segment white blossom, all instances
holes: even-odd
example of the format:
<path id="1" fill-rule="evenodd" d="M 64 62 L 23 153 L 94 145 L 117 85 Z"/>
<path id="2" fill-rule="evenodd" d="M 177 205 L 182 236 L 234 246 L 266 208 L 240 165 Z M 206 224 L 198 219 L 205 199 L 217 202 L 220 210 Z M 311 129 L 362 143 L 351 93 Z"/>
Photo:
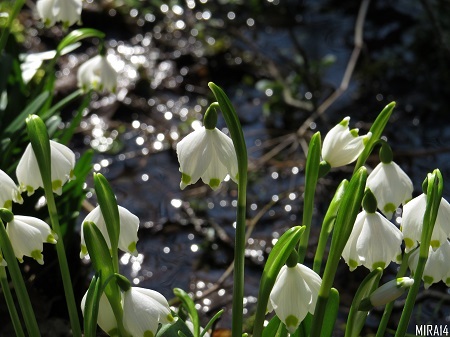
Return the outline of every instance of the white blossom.
<path id="1" fill-rule="evenodd" d="M 12 205 L 12 202 L 23 204 L 23 200 L 19 189 L 16 184 L 4 171 L 0 170 L 0 207 L 6 208 L 10 209 Z"/>
<path id="2" fill-rule="evenodd" d="M 371 137 L 371 132 L 364 136 L 358 136 L 358 129 L 349 130 L 348 124 L 349 126 L 350 117 L 346 117 L 338 124 L 329 131 L 325 137 L 322 148 L 322 158 L 332 167 L 340 167 L 354 162 L 359 156 L 364 149 L 365 145 L 365 141 Z"/>
<path id="3" fill-rule="evenodd" d="M 97 321 L 98 326 L 104 331 L 110 335 L 113 335 L 110 333 L 116 331 L 117 327 L 117 322 L 115 316 L 108 299 L 104 293 L 100 297 L 98 314 Z M 86 298 L 87 296 L 87 291 L 82 299 L 81 304 L 81 309 L 84 316 Z"/>
<path id="4" fill-rule="evenodd" d="M 36 4 L 37 11 L 40 17 L 44 22 L 47 27 L 52 26 L 58 22 L 62 22 L 65 27 L 68 27 L 80 21 L 81 14 L 82 10 L 82 0 L 38 0 Z"/>
<path id="5" fill-rule="evenodd" d="M 62 193 L 62 186 L 69 180 L 74 179 L 73 171 L 75 164 L 75 153 L 66 146 L 50 140 L 51 164 L 51 176 L 53 193 L 54 192 L 59 195 Z M 16 174 L 19 184 L 20 191 L 27 191 L 27 195 L 32 195 L 36 189 L 43 186 L 42 178 L 35 154 L 30 142 L 27 147 L 18 164 L 16 170 Z"/>
<path id="6" fill-rule="evenodd" d="M 200 178 L 213 189 L 217 189 L 228 173 L 233 181 L 237 182 L 238 168 L 236 155 L 232 140 L 227 136 L 216 128 L 212 129 L 208 129 L 202 127 L 188 135 L 181 141 L 177 145 L 177 153 L 180 166 L 180 171 L 182 174 L 180 188 L 183 189 L 188 185 L 196 183 Z"/>
<path id="7" fill-rule="evenodd" d="M 301 264 L 297 264 L 296 266 L 292 267 L 283 266 L 278 275 L 270 295 L 270 300 L 268 304 L 268 311 L 274 310 L 279 319 L 285 324 L 290 333 L 294 333 L 309 311 L 313 315 L 322 280 L 319 275 L 309 268 Z"/>
<path id="8" fill-rule="evenodd" d="M 420 244 L 423 225 L 423 220 L 426 207 L 427 197 L 425 194 L 421 194 L 404 205 L 402 219 L 401 228 L 403 233 L 405 244 L 405 252 L 407 253 L 416 247 L 419 242 Z M 436 220 L 431 239 L 431 246 L 435 249 L 445 242 L 450 235 L 450 205 L 446 200 L 442 198 L 440 203 Z"/>
<path id="9" fill-rule="evenodd" d="M 109 62 L 106 55 L 97 55 L 84 63 L 80 66 L 77 73 L 78 87 L 79 87 L 86 91 L 92 89 L 97 91 L 101 91 L 105 90 L 114 93 L 117 87 L 117 80 L 118 74 Z"/>
<path id="10" fill-rule="evenodd" d="M 23 260 L 23 256 L 31 257 L 41 264 L 44 263 L 42 252 L 43 248 L 43 243 L 47 243 L 56 244 L 57 236 L 51 229 L 49 225 L 40 219 L 33 217 L 15 215 L 12 221 L 7 224 L 6 230 L 12 245 L 16 257 L 21 263 Z"/>
<path id="11" fill-rule="evenodd" d="M 380 162 L 369 175 L 367 181 L 367 185 L 375 196 L 380 210 L 388 219 L 391 219 L 394 212 L 400 204 L 404 204 L 412 198 L 413 184 L 411 180 L 407 175 L 395 162 L 386 163 Z"/>
<path id="12" fill-rule="evenodd" d="M 401 254 L 401 247 L 403 235 L 399 229 L 392 223 L 385 218 L 378 212 L 373 213 L 369 213 L 363 210 L 357 217 L 352 231 L 342 253 L 342 256 L 351 269 L 349 270 L 354 270 L 357 266 L 362 265 L 372 270 L 378 267 L 386 268 L 391 261 L 399 262 Z"/>
<path id="13" fill-rule="evenodd" d="M 122 206 L 118 206 L 120 227 L 119 241 L 118 246 L 121 250 L 129 253 L 137 257 L 137 253 L 136 246 L 138 239 L 137 234 L 139 227 L 139 218 Z M 100 206 L 96 206 L 85 218 L 82 223 L 89 221 L 95 223 L 105 239 L 106 243 L 108 244 L 108 248 L 111 248 L 111 244 L 106 225 Z M 82 225 L 81 236 L 81 251 L 80 256 L 81 258 L 85 257 L 88 253 L 85 243 L 83 227 Z"/>

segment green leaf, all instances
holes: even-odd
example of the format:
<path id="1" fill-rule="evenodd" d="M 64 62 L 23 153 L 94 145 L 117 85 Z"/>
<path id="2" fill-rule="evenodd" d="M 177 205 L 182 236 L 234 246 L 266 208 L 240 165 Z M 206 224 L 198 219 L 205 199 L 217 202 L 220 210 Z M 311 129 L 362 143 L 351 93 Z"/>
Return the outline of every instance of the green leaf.
<path id="1" fill-rule="evenodd" d="M 179 288 L 174 288 L 173 291 L 175 295 L 179 298 L 186 309 L 187 310 L 194 327 L 194 337 L 199 337 L 200 335 L 200 324 L 197 310 L 196 310 L 194 301 L 192 299 L 185 291 Z"/>
<path id="2" fill-rule="evenodd" d="M 207 332 L 213 325 L 216 320 L 219 319 L 224 312 L 224 309 L 221 309 L 220 311 L 215 314 L 207 324 L 204 329 L 200 334 L 200 337 L 203 337 Z"/>
<path id="3" fill-rule="evenodd" d="M 37 112 L 42 106 L 45 102 L 49 96 L 49 92 L 45 91 L 38 96 L 21 112 L 17 116 L 6 128 L 3 135 L 11 135 L 17 131 L 22 129 L 28 116 L 36 114 Z"/>
<path id="4" fill-rule="evenodd" d="M 114 270 L 110 252 L 106 241 L 101 232 L 95 224 L 94 222 L 87 221 L 82 224 L 83 228 L 83 232 L 86 245 L 90 258 L 94 268 L 97 272 L 101 271 L 104 278 L 107 279 L 112 276 L 116 272 Z"/>
<path id="5" fill-rule="evenodd" d="M 58 56 L 62 51 L 62 50 L 70 45 L 87 38 L 95 37 L 101 39 L 103 39 L 105 35 L 104 33 L 98 30 L 90 28 L 80 28 L 82 29 L 77 29 L 70 32 L 59 44 L 56 50 Z"/>
<path id="6" fill-rule="evenodd" d="M 330 296 L 329 296 L 326 309 L 325 314 L 324 322 L 326 322 L 323 327 L 321 333 L 321 337 L 332 337 L 333 333 L 334 326 L 336 321 L 339 309 L 339 294 L 338 289 L 332 288 L 330 292 Z"/>
<path id="7" fill-rule="evenodd" d="M 368 311 L 359 311 L 358 309 L 362 300 L 370 295 L 378 286 L 378 284 L 383 272 L 383 269 L 377 268 L 367 275 L 360 285 L 353 299 L 349 314 L 348 316 L 345 334 L 345 337 L 358 337 L 365 323 L 367 317 Z"/>
<path id="8" fill-rule="evenodd" d="M 99 308 L 100 299 L 102 294 L 102 274 L 100 270 L 92 279 L 89 287 L 87 292 L 84 311 L 84 337 L 96 337 L 97 323 Z"/>
<path id="9" fill-rule="evenodd" d="M 192 333 L 189 328 L 184 321 L 179 318 L 176 318 L 175 322 L 163 325 L 161 327 L 157 333 L 155 337 L 179 337 L 179 333 L 180 331 L 187 337 L 194 337 Z"/>
<path id="10" fill-rule="evenodd" d="M 296 226 L 286 231 L 279 239 L 270 253 L 263 271 L 263 274 L 261 278 L 258 297 L 253 335 L 255 337 L 261 336 L 263 329 L 263 324 L 269 298 L 269 296 L 279 272 L 282 267 L 286 262 L 291 253 L 297 244 L 305 228 L 304 226 Z"/>
<path id="11" fill-rule="evenodd" d="M 282 323 L 278 317 L 278 316 L 275 315 L 269 322 L 268 324 L 264 329 L 262 333 L 262 337 L 271 337 L 275 336 L 279 328 L 279 326 L 285 324 L 283 323 Z"/>
<path id="12" fill-rule="evenodd" d="M 362 166 L 363 166 L 373 149 L 373 147 L 380 138 L 384 130 L 384 129 L 388 122 L 391 115 L 396 104 L 395 102 L 391 102 L 381 111 L 372 125 L 369 131 L 373 134 L 365 145 L 365 147 L 363 151 L 359 157 L 355 166 L 354 171 L 355 172 Z"/>

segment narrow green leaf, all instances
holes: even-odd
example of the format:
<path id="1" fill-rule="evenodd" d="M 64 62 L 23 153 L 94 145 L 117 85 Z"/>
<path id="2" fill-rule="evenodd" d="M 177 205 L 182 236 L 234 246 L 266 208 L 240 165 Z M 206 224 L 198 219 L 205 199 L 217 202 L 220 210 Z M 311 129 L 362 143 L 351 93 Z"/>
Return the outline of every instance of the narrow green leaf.
<path id="1" fill-rule="evenodd" d="M 182 331 L 183 334 L 188 337 L 194 337 L 192 333 L 189 328 L 184 321 L 179 318 L 175 318 L 177 319 L 172 323 L 166 324 L 161 326 L 161 327 L 158 331 L 155 337 L 179 337 L 179 331 Z"/>
<path id="2" fill-rule="evenodd" d="M 384 130 L 384 129 L 388 122 L 391 115 L 396 104 L 395 102 L 392 102 L 385 106 L 385 107 L 379 114 L 369 130 L 372 134 L 371 138 L 367 142 L 363 151 L 359 157 L 355 166 L 354 171 L 355 172 L 361 167 L 362 167 L 369 156 L 373 149 L 374 144 L 379 140 Z"/>
<path id="3" fill-rule="evenodd" d="M 327 308 L 326 307 L 324 322 L 326 322 L 323 328 L 321 333 L 321 337 L 332 337 L 335 323 L 336 321 L 339 309 L 339 293 L 337 289 L 331 288 L 330 295 L 328 299 Z"/>
<path id="4" fill-rule="evenodd" d="M 72 31 L 60 42 L 56 50 L 57 50 L 57 55 L 59 55 L 65 47 L 87 38 L 95 37 L 101 39 L 103 39 L 105 35 L 106 34 L 98 30 L 90 28 L 81 28 Z"/>
<path id="5" fill-rule="evenodd" d="M 210 320 L 207 324 L 204 329 L 200 334 L 200 337 L 202 337 L 207 333 L 209 329 L 211 329 L 215 321 L 220 318 L 223 313 L 224 313 L 224 309 L 222 309 L 216 313 Z"/>
<path id="6" fill-rule="evenodd" d="M 21 112 L 17 116 L 6 128 L 4 132 L 5 135 L 11 135 L 17 131 L 22 129 L 28 116 L 36 114 L 38 110 L 42 107 L 46 100 L 49 96 L 49 91 L 44 91 L 38 96 Z"/>
<path id="7" fill-rule="evenodd" d="M 262 333 L 262 337 L 271 337 L 275 336 L 279 328 L 279 326 L 283 324 L 278 317 L 278 316 L 275 315 L 269 322 L 268 324 L 264 329 Z"/>
<path id="8" fill-rule="evenodd" d="M 196 310 L 194 301 L 192 299 L 185 291 L 179 288 L 174 288 L 173 291 L 175 295 L 179 298 L 186 309 L 187 310 L 194 327 L 194 337 L 199 337 L 200 335 L 200 324 L 197 310 Z"/>
<path id="9" fill-rule="evenodd" d="M 365 323 L 367 317 L 368 311 L 359 311 L 358 309 L 362 300 L 370 295 L 378 286 L 381 277 L 384 269 L 377 268 L 367 275 L 358 288 L 353 300 L 348 317 L 346 326 L 345 337 L 358 337 Z"/>
<path id="10" fill-rule="evenodd" d="M 94 268 L 97 272 L 101 271 L 104 279 L 108 279 L 110 276 L 114 275 L 114 270 L 113 266 L 110 252 L 107 244 L 101 232 L 95 224 L 94 222 L 87 221 L 82 224 L 83 228 L 83 232 L 86 244 L 87 249 L 92 263 Z"/>
<path id="11" fill-rule="evenodd" d="M 92 278 L 86 297 L 84 312 L 84 337 L 95 337 L 96 335 L 98 314 L 99 310 L 99 306 L 100 298 L 102 294 L 102 283 L 101 270 Z"/>
<path id="12" fill-rule="evenodd" d="M 253 335 L 255 337 L 262 336 L 264 318 L 266 313 L 269 296 L 275 282 L 277 276 L 280 270 L 285 263 L 298 242 L 305 228 L 304 226 L 296 226 L 286 231 L 279 239 L 270 253 L 263 271 L 260 283 L 255 319 Z"/>

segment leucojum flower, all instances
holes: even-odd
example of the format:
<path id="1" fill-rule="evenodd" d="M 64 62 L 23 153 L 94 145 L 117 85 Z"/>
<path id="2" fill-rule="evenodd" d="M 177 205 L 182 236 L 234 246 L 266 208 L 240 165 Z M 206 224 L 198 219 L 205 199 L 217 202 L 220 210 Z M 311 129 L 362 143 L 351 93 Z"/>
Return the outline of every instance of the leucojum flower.
<path id="1" fill-rule="evenodd" d="M 349 126 L 350 117 L 346 117 L 328 132 L 324 139 L 322 149 L 322 159 L 332 167 L 337 167 L 344 166 L 353 162 L 357 159 L 364 149 L 366 140 L 370 138 L 371 134 L 370 132 L 364 136 L 358 136 L 358 129 L 354 129 L 350 130 L 348 124 Z"/>
<path id="2" fill-rule="evenodd" d="M 20 191 L 16 184 L 4 171 L 0 170 L 0 207 L 11 209 L 12 203 L 13 202 L 22 204 L 23 202 Z"/>
<path id="3" fill-rule="evenodd" d="M 15 256 L 21 262 L 23 262 L 23 256 L 33 257 L 40 265 L 44 263 L 42 252 L 43 248 L 43 243 L 47 243 L 56 244 L 57 236 L 51 229 L 49 225 L 40 219 L 33 217 L 15 215 L 12 221 L 9 222 L 6 227 L 6 231 L 12 244 Z"/>
<path id="4" fill-rule="evenodd" d="M 382 268 L 386 268 L 391 261 L 400 262 L 401 252 L 401 247 L 403 236 L 401 231 L 392 223 L 376 211 L 377 207 L 375 198 L 369 189 L 366 193 L 363 202 L 364 210 L 358 214 L 354 226 L 342 253 L 342 256 L 349 266 L 350 270 L 354 270 L 357 266 L 362 265 L 372 270 L 378 267 Z"/>
<path id="5" fill-rule="evenodd" d="M 120 231 L 118 247 L 123 251 L 127 252 L 137 257 L 137 253 L 136 246 L 138 239 L 137 234 L 139 227 L 139 218 L 123 207 L 118 206 L 120 226 Z M 89 221 L 94 222 L 104 237 L 108 245 L 108 248 L 111 248 L 111 244 L 103 214 L 101 212 L 100 206 L 96 206 L 85 218 L 82 223 Z M 82 225 L 81 236 L 81 249 L 80 256 L 81 258 L 85 257 L 88 253 L 84 238 L 83 226 Z"/>
<path id="6" fill-rule="evenodd" d="M 79 87 L 86 91 L 91 89 L 97 91 L 101 91 L 105 90 L 114 93 L 117 87 L 117 73 L 107 59 L 106 55 L 97 55 L 84 63 L 80 66 L 77 73 L 78 87 Z"/>
<path id="7" fill-rule="evenodd" d="M 52 26 L 58 22 L 62 22 L 66 28 L 80 21 L 81 14 L 82 10 L 82 0 L 38 0 L 36 4 L 37 11 L 40 17 L 44 23 L 47 27 Z"/>
<path id="8" fill-rule="evenodd" d="M 100 297 L 98 314 L 97 321 L 98 326 L 109 335 L 112 336 L 115 331 L 117 331 L 117 322 L 110 304 L 108 299 L 104 293 Z M 81 304 L 81 309 L 84 316 L 85 305 L 87 296 L 87 291 L 82 299 Z"/>
<path id="9" fill-rule="evenodd" d="M 182 190 L 188 185 L 196 183 L 200 178 L 213 189 L 217 189 L 228 173 L 233 181 L 237 182 L 238 169 L 236 153 L 231 139 L 216 128 L 208 129 L 204 126 L 188 135 L 178 143 L 176 148 L 182 176 L 180 186 Z"/>
<path id="10" fill-rule="evenodd" d="M 426 194 L 422 194 L 407 203 L 403 208 L 403 211 L 401 227 L 403 233 L 405 244 L 405 252 L 407 253 L 416 247 L 420 243 L 423 225 L 423 219 L 426 207 L 427 198 Z M 435 249 L 447 241 L 447 239 L 450 235 L 450 205 L 443 197 L 440 203 L 436 220 L 432 235 L 430 244 Z"/>
<path id="11" fill-rule="evenodd" d="M 51 164 L 51 176 L 53 193 L 54 192 L 59 195 L 62 193 L 62 186 L 68 181 L 74 178 L 73 171 L 75 164 L 75 153 L 66 146 L 50 140 Z M 20 191 L 27 191 L 27 195 L 32 195 L 36 189 L 43 186 L 43 184 L 35 154 L 31 145 L 29 143 L 16 168 L 16 174 L 19 184 Z"/>
<path id="12" fill-rule="evenodd" d="M 283 266 L 278 275 L 273 288 L 271 292 L 268 307 L 269 312 L 274 310 L 279 319 L 285 324 L 290 333 L 294 333 L 309 311 L 312 315 L 315 309 L 318 293 L 320 289 L 322 280 L 319 275 L 309 268 L 301 264 L 298 264 L 293 267 Z"/>

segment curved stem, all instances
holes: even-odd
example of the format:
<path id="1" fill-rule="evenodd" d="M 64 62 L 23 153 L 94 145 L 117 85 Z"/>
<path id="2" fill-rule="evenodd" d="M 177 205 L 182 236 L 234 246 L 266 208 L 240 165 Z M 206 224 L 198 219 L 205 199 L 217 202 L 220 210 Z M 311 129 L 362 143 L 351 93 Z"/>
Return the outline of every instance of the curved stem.
<path id="1" fill-rule="evenodd" d="M 25 335 L 21 323 L 20 319 L 17 312 L 7 279 L 6 271 L 4 266 L 0 266 L 0 281 L 5 299 L 14 329 L 17 337 L 25 337 Z"/>
<path id="2" fill-rule="evenodd" d="M 36 337 L 40 336 L 39 330 L 35 315 L 26 288 L 14 251 L 5 228 L 2 220 L 0 222 L 0 245 L 3 251 L 4 257 L 7 262 L 10 275 L 12 282 L 13 282 L 20 307 L 27 331 L 30 336 Z"/>

